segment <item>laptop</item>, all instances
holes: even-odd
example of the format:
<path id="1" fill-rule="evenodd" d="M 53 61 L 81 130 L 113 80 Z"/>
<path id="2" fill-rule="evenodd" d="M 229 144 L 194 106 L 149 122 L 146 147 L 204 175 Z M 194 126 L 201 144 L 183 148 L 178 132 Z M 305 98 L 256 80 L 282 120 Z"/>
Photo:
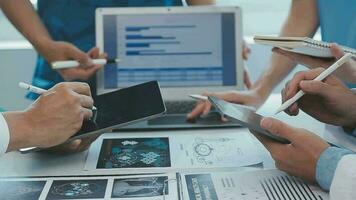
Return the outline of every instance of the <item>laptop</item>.
<path id="1" fill-rule="evenodd" d="M 96 46 L 108 53 L 110 58 L 120 58 L 121 62 L 107 65 L 97 73 L 97 93 L 102 94 L 117 89 L 153 80 L 157 80 L 160 84 L 168 115 L 158 118 L 126 127 L 128 129 L 146 129 L 199 128 L 240 126 L 233 122 L 222 123 L 218 112 L 212 112 L 207 116 L 198 118 L 194 123 L 186 121 L 186 114 L 194 108 L 196 102 L 190 98 L 188 94 L 200 94 L 206 91 L 213 92 L 232 90 L 240 90 L 244 89 L 243 80 L 242 38 L 242 22 L 241 9 L 237 7 L 195 6 L 191 7 L 166 7 L 122 8 L 97 8 L 96 13 Z"/>

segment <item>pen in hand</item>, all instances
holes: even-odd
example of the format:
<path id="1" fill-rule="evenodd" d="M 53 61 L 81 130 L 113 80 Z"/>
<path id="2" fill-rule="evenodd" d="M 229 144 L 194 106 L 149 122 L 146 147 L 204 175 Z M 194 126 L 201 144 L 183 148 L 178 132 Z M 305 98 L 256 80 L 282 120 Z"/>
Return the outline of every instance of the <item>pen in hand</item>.
<path id="1" fill-rule="evenodd" d="M 350 53 L 348 53 L 346 54 L 338 60 L 332 65 L 326 69 L 318 76 L 313 80 L 320 81 L 321 81 L 331 74 L 345 63 L 350 60 L 351 57 L 352 59 L 352 54 Z M 305 93 L 301 90 L 297 93 L 291 98 L 285 102 L 280 106 L 275 114 L 277 114 L 283 111 L 289 107 L 302 97 Z"/>
<path id="2" fill-rule="evenodd" d="M 52 69 L 57 69 L 55 70 L 61 69 L 65 69 L 79 67 L 80 65 L 80 63 L 78 61 L 74 60 L 67 60 L 65 61 L 58 61 L 51 63 Z M 92 63 L 96 65 L 101 65 L 117 63 L 121 61 L 122 60 L 115 58 L 117 59 L 92 59 Z"/>
<path id="3" fill-rule="evenodd" d="M 47 92 L 47 90 L 31 85 L 23 82 L 19 82 L 19 87 L 27 90 L 34 93 L 41 95 L 46 92 Z M 96 111 L 97 109 L 94 105 L 92 108 L 93 111 Z"/>

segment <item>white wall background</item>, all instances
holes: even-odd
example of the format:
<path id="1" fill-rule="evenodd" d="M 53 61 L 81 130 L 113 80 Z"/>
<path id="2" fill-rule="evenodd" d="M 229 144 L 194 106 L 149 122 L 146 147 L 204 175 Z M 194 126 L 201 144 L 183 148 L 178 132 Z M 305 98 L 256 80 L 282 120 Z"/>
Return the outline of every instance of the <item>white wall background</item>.
<path id="1" fill-rule="evenodd" d="M 34 70 L 36 55 L 35 51 L 32 49 L 0 49 L 0 103 L 0 107 L 11 110 L 17 110 L 25 108 L 31 102 L 24 98 L 26 92 L 18 87 L 18 82 L 23 81 L 30 82 L 33 74 Z"/>

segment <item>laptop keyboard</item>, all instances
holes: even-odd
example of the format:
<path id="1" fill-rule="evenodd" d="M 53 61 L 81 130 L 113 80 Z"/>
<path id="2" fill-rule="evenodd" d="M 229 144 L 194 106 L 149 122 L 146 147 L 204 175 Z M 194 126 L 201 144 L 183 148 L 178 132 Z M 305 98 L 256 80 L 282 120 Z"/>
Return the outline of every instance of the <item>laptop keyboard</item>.
<path id="1" fill-rule="evenodd" d="M 207 115 L 208 116 L 200 117 L 192 121 L 188 122 L 186 118 L 186 114 L 190 112 L 196 106 L 196 101 L 167 101 L 165 103 L 167 110 L 167 115 L 153 119 L 149 120 L 146 122 L 142 122 L 135 124 L 130 125 L 115 131 L 123 131 L 150 130 L 148 131 L 157 130 L 164 130 L 168 128 L 171 129 L 185 129 L 208 128 L 233 127 L 240 127 L 240 125 L 234 122 L 222 122 L 220 114 L 216 112 L 212 112 Z"/>
<path id="2" fill-rule="evenodd" d="M 195 106 L 196 105 L 196 101 L 166 101 L 165 103 L 167 110 L 167 114 L 185 114 L 191 112 L 192 110 Z"/>

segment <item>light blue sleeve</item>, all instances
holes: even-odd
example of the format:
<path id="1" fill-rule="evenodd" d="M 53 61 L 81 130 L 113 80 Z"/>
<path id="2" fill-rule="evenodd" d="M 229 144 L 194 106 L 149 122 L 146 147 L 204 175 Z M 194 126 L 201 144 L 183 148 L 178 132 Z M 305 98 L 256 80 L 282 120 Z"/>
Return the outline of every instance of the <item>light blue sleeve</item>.
<path id="1" fill-rule="evenodd" d="M 320 187 L 327 191 L 329 191 L 334 175 L 337 166 L 339 162 L 343 156 L 349 154 L 353 154 L 354 152 L 342 148 L 334 147 L 328 147 L 321 155 L 317 163 L 316 170 L 316 180 Z"/>

